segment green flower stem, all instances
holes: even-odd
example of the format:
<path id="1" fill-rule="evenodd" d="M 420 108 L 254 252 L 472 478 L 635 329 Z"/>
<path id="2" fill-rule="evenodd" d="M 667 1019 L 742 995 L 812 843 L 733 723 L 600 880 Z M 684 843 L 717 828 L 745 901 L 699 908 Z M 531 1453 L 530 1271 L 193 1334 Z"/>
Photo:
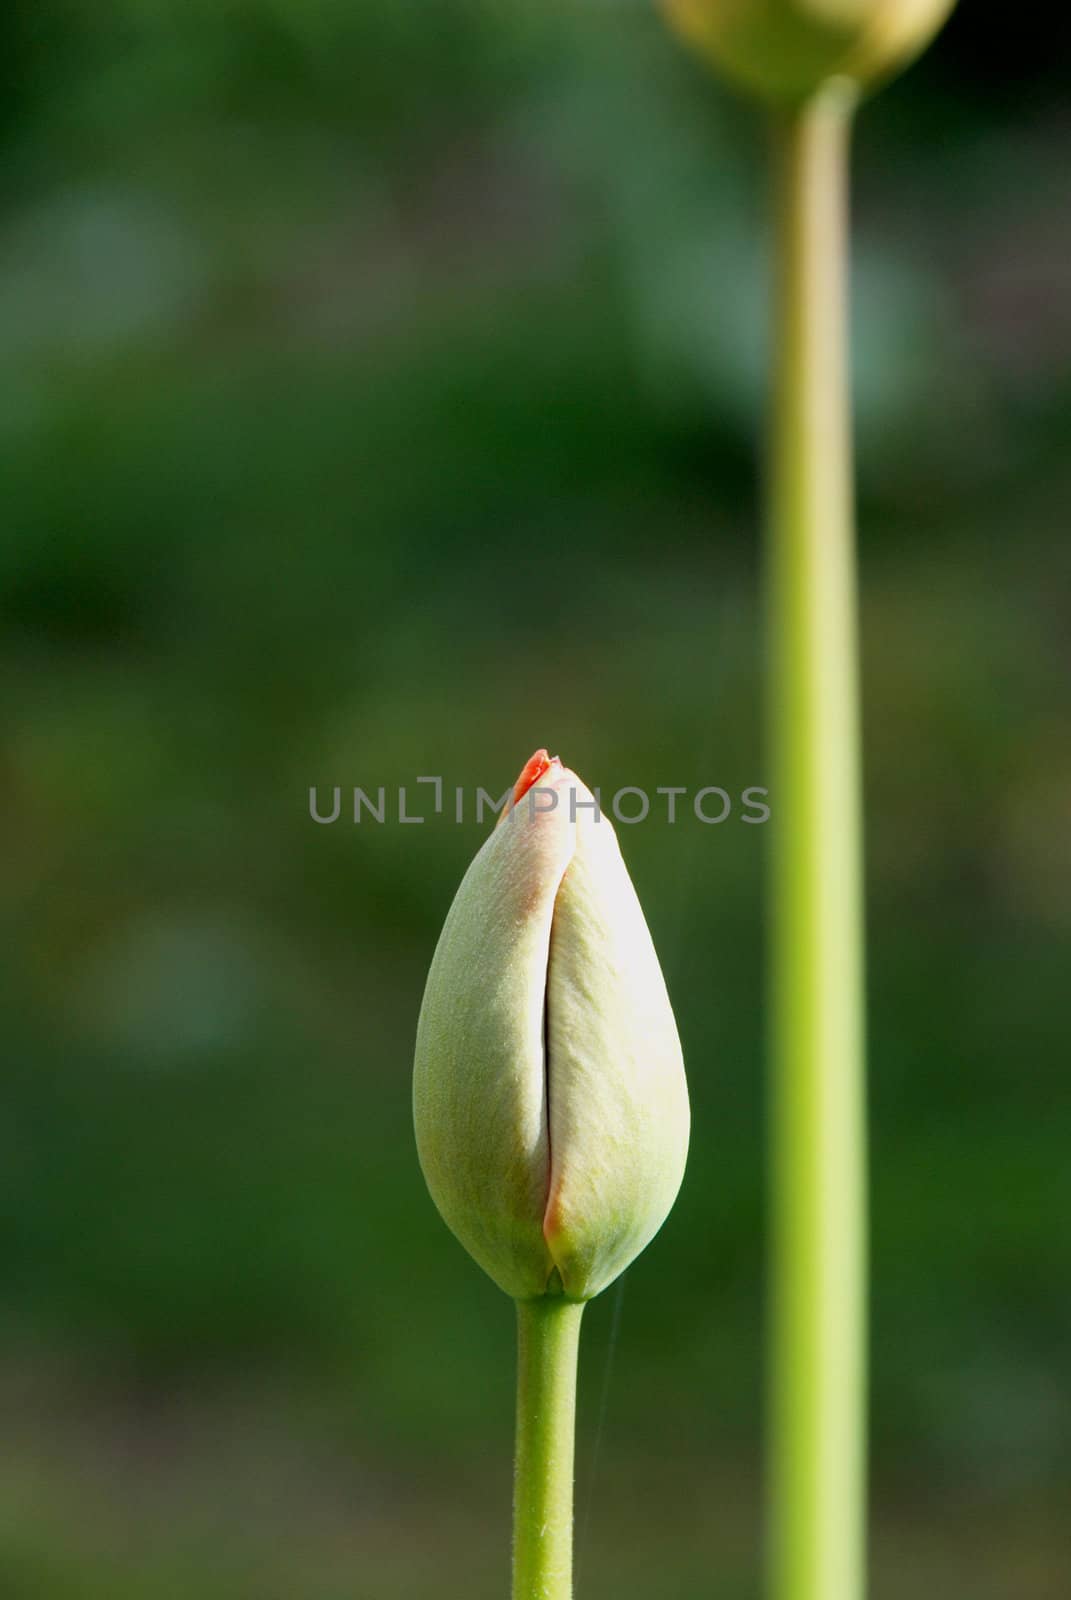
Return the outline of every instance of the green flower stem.
<path id="1" fill-rule="evenodd" d="M 575 1413 L 579 1336 L 583 1304 L 552 1295 L 539 1299 L 518 1301 L 518 1373 L 514 1501 L 513 1600 L 572 1600 L 572 1571 Z"/>
<path id="2" fill-rule="evenodd" d="M 767 571 L 768 731 L 772 802 L 770 894 L 771 1069 L 770 1100 L 772 1246 L 769 1429 L 771 1595 L 777 1600 L 860 1600 L 865 1588 L 865 1119 L 858 669 L 847 335 L 847 193 L 852 94 L 835 82 L 802 107 L 777 117 L 775 137 L 776 312 L 774 397 L 768 485 Z"/>

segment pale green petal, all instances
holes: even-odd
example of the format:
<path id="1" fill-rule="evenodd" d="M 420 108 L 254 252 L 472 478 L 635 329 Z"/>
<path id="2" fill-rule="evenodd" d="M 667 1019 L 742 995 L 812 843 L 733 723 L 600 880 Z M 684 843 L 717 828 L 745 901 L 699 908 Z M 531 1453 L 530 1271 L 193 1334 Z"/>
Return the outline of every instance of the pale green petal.
<path id="1" fill-rule="evenodd" d="M 476 1260 L 507 1293 L 519 1298 L 542 1294 L 553 1266 L 541 1229 L 550 1178 L 543 1038 L 545 990 L 552 915 L 558 886 L 574 848 L 576 831 L 563 807 L 542 815 L 523 803 L 491 833 L 468 870 L 449 913 L 430 970 L 418 1026 L 414 1078 L 414 1114 L 419 1158 L 429 1190 L 444 1219 Z"/>
<path id="2" fill-rule="evenodd" d="M 609 821 L 580 810 L 576 851 L 562 880 L 554 910 L 547 1004 L 551 1182 L 544 1232 L 567 1294 L 579 1300 L 596 1294 L 622 1272 L 657 1232 L 673 1204 L 683 1177 L 689 1136 L 690 1112 L 680 1044 L 664 981 L 648 928 Z"/>

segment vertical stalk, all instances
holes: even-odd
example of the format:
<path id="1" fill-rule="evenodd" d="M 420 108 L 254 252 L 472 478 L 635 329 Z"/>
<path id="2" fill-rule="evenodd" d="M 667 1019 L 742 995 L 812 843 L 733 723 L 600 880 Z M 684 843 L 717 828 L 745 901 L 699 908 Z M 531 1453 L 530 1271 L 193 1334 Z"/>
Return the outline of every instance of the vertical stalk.
<path id="1" fill-rule="evenodd" d="M 852 94 L 835 81 L 802 106 L 778 117 L 775 132 L 776 301 L 773 410 L 767 505 L 767 724 L 774 816 L 771 828 L 770 912 L 771 1364 L 769 1398 L 770 1592 L 774 1600 L 861 1600 L 865 1584 L 865 1120 L 858 666 L 847 338 L 847 193 Z"/>
<path id="2" fill-rule="evenodd" d="M 572 1600 L 572 1576 L 575 1412 L 579 1335 L 583 1304 L 552 1295 L 518 1302 L 518 1371 L 514 1497 L 513 1600 Z"/>

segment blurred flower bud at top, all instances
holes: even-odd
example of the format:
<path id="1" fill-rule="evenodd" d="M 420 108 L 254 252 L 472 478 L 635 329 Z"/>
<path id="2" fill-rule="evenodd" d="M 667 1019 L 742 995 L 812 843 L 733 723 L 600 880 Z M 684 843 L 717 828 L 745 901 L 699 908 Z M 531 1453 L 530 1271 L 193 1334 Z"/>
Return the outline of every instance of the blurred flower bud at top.
<path id="1" fill-rule="evenodd" d="M 467 871 L 447 918 L 430 970 L 418 1025 L 414 1079 L 414 1115 L 419 1157 L 431 1195 L 450 1228 L 497 1284 L 518 1299 L 561 1290 L 574 1301 L 593 1297 L 623 1271 L 657 1232 L 676 1197 L 685 1169 L 690 1116 L 680 1043 L 656 953 L 612 827 L 578 776 L 541 751 L 524 768 L 509 806 Z"/>
<path id="2" fill-rule="evenodd" d="M 925 47 L 949 14 L 956 0 L 660 0 L 670 21 L 684 36 L 744 88 L 769 101 L 790 104 L 807 98 L 831 78 L 844 79 L 863 90 L 902 67 Z"/>

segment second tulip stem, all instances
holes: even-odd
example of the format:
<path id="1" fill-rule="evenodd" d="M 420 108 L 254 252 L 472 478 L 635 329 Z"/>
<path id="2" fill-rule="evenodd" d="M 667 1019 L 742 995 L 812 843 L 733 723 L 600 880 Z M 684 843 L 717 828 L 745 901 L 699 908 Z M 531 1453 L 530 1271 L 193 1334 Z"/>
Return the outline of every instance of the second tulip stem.
<path id="1" fill-rule="evenodd" d="M 833 83 L 805 105 L 779 119 L 776 140 L 777 301 L 774 410 L 769 467 L 768 542 L 768 720 L 772 791 L 777 801 L 770 877 L 772 1038 L 772 1366 L 770 1446 L 773 1600 L 860 1600 L 864 1590 L 865 1111 L 864 1106 L 858 665 L 846 315 L 848 145 L 852 104 L 842 85 Z"/>
<path id="2" fill-rule="evenodd" d="M 572 1600 L 572 1567 L 575 1412 L 580 1323 L 584 1306 L 560 1296 L 547 1296 L 539 1299 L 518 1301 L 518 1367 L 512 1600 Z"/>

